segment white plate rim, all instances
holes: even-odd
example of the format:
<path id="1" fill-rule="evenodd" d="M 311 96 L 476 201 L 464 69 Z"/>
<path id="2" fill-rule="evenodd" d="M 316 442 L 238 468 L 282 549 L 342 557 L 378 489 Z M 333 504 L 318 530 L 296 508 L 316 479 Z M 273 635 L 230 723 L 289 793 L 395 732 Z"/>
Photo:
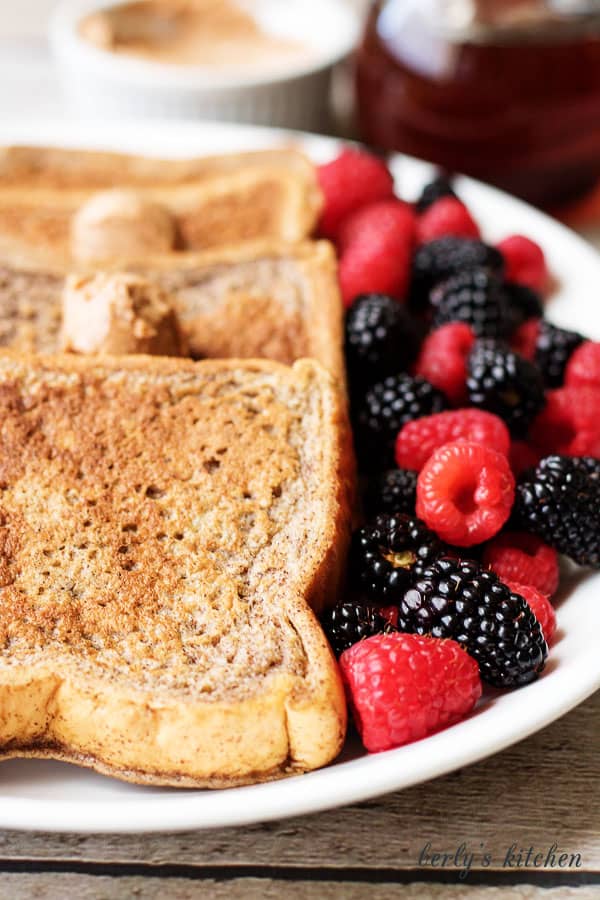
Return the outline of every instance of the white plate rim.
<path id="1" fill-rule="evenodd" d="M 217 791 L 160 790 L 123 786 L 123 792 L 112 795 L 113 780 L 73 768 L 73 792 L 84 791 L 79 800 L 21 793 L 11 793 L 12 773 L 22 771 L 30 794 L 36 792 L 35 777 L 53 780 L 63 764 L 38 761 L 6 762 L 0 766 L 0 828 L 87 833 L 130 833 L 178 831 L 249 824 L 331 809 L 418 784 L 487 757 L 528 736 L 556 720 L 600 688 L 600 659 L 591 642 L 576 643 L 583 610 L 592 618 L 595 612 L 594 595 L 600 592 L 600 574 L 585 579 L 561 606 L 558 615 L 562 635 L 551 656 L 547 672 L 539 681 L 514 693 L 498 694 L 485 708 L 457 725 L 423 741 L 385 753 L 337 763 L 319 771 L 261 785 Z M 297 143 L 318 160 L 332 155 L 340 145 L 334 139 L 270 129 L 205 122 L 102 123 L 94 126 L 63 122 L 18 122 L 0 124 L 0 144 L 27 143 L 113 149 L 167 156 L 177 156 Z M 514 230 L 532 234 L 553 251 L 552 260 L 564 283 L 551 307 L 551 316 L 558 324 L 577 325 L 580 292 L 592 280 L 600 284 L 600 256 L 583 240 L 556 221 L 493 188 L 465 178 L 458 179 L 458 190 L 483 222 L 487 237 L 493 240 Z M 428 164 L 397 156 L 392 164 L 401 186 L 412 188 L 430 172 Z M 600 307 L 586 327 L 592 336 L 600 339 Z M 95 781 L 91 799 L 85 799 L 89 779 Z M 34 784 L 29 788 L 28 773 L 34 773 Z M 108 791 L 109 800 L 96 800 Z M 498 218 L 491 211 L 500 210 Z"/>

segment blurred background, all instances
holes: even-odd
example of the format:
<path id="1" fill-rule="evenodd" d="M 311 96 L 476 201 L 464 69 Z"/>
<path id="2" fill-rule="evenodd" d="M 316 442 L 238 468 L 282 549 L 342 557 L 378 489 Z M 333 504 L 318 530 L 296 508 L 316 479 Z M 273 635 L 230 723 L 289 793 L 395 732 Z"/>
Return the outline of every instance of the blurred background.
<path id="1" fill-rule="evenodd" d="M 430 160 L 447 170 L 468 172 L 580 224 L 597 220 L 600 206 L 595 188 L 600 176 L 600 0 L 267 0 L 20 0 L 3 4 L 0 13 L 0 114 L 5 118 L 199 117 L 287 126 L 359 138 L 384 151 L 399 150 Z"/>

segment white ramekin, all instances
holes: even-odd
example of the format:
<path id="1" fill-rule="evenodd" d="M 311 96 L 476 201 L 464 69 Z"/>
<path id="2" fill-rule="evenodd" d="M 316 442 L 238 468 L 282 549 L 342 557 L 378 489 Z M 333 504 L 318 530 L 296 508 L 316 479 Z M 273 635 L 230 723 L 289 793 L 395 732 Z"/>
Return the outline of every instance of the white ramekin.
<path id="1" fill-rule="evenodd" d="M 351 52 L 358 38 L 360 18 L 347 0 L 261 0 L 264 14 L 269 15 L 269 7 L 293 24 L 295 38 L 317 48 L 309 62 L 282 66 L 256 76 L 225 74 L 201 66 L 173 66 L 116 54 L 96 48 L 79 36 L 78 25 L 86 14 L 120 4 L 126 0 L 62 0 L 51 21 L 50 37 L 67 100 L 75 115 L 93 118 L 199 118 L 272 125 L 315 131 L 327 128 L 332 67 Z"/>

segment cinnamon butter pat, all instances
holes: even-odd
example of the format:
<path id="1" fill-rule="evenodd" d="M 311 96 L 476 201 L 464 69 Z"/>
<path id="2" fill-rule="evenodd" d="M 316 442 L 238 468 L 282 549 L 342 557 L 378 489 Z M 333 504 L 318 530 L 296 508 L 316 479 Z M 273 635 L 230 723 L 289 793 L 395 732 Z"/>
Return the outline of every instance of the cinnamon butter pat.
<path id="1" fill-rule="evenodd" d="M 155 253 L 167 253 L 174 249 L 176 241 L 176 228 L 174 220 L 169 210 L 131 190 L 114 189 L 96 193 L 76 212 L 71 227 L 71 248 L 74 259 L 82 263 L 90 263 L 122 257 L 140 257 Z"/>
<path id="2" fill-rule="evenodd" d="M 116 355 L 140 353 L 167 356 L 187 356 L 186 344 L 171 297 L 168 293 L 140 276 L 129 273 L 99 273 L 94 275 L 69 275 L 66 280 L 63 295 L 63 318 L 61 340 L 62 350 L 86 354 L 109 354 Z"/>

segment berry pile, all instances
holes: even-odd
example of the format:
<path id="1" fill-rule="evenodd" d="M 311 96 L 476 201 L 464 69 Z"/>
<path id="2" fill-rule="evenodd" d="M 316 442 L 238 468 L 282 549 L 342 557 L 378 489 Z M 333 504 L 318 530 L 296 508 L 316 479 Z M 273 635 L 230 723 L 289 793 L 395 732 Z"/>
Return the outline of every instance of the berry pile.
<path id="1" fill-rule="evenodd" d="M 527 236 L 513 235 L 493 246 L 483 240 L 477 222 L 445 174 L 430 182 L 413 205 L 395 197 L 393 179 L 382 159 L 350 149 L 318 171 L 325 202 L 320 233 L 337 244 L 341 294 L 346 308 L 346 356 L 355 442 L 363 492 L 363 520 L 352 541 L 345 601 L 326 612 L 322 624 L 338 659 L 356 725 L 368 751 L 379 751 L 419 739 L 466 717 L 480 697 L 483 684 L 512 689 L 534 681 L 542 671 L 557 624 L 551 600 L 559 585 L 558 553 L 581 565 L 600 568 L 600 344 L 544 320 L 544 298 L 551 281 L 542 248 Z"/>

